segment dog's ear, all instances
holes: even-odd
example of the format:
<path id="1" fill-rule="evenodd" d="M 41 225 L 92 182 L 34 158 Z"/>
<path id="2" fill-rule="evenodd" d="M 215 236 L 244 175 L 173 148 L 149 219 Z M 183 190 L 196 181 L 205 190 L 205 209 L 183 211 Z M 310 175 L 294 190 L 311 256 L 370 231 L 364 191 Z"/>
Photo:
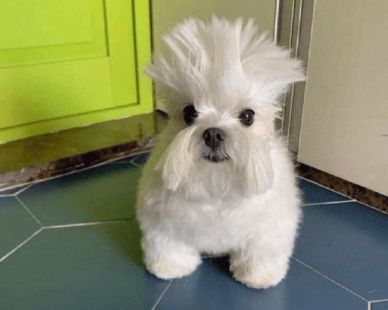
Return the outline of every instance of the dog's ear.
<path id="1" fill-rule="evenodd" d="M 272 41 L 267 38 L 267 34 L 258 36 L 257 28 L 254 24 L 252 19 L 241 26 L 240 43 L 240 52 L 241 62 L 244 72 L 255 82 L 257 92 L 260 92 L 261 97 L 264 95 L 270 101 L 274 100 L 285 91 L 288 86 L 292 83 L 305 80 L 304 71 L 301 61 L 291 57 L 290 50 L 279 47 Z"/>

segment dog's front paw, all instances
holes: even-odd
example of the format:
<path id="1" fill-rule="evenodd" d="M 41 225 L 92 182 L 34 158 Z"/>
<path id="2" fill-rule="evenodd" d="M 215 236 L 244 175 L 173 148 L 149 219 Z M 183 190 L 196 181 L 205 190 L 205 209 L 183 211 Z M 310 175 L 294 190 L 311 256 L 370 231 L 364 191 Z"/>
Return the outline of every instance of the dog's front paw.
<path id="1" fill-rule="evenodd" d="M 147 268 L 149 272 L 150 272 L 159 278 L 167 280 L 167 279 L 180 278 L 187 275 L 191 274 L 195 270 L 199 263 L 200 262 L 179 262 L 171 261 L 163 257 L 149 264 L 147 264 Z"/>
<path id="2" fill-rule="evenodd" d="M 191 274 L 197 267 L 200 264 L 201 260 L 199 255 L 195 253 L 191 254 L 185 252 L 185 255 L 175 255 L 167 256 L 163 255 L 156 258 L 151 261 L 146 261 L 147 270 L 159 278 L 163 279 L 167 279 L 180 278 L 187 275 Z"/>
<path id="3" fill-rule="evenodd" d="M 242 264 L 232 269 L 233 277 L 238 281 L 244 284 L 249 287 L 259 289 L 263 289 L 275 286 L 282 281 L 285 276 L 287 272 L 287 266 L 278 267 L 272 266 L 268 266 L 266 267 L 262 266 L 258 266 L 256 268 Z"/>

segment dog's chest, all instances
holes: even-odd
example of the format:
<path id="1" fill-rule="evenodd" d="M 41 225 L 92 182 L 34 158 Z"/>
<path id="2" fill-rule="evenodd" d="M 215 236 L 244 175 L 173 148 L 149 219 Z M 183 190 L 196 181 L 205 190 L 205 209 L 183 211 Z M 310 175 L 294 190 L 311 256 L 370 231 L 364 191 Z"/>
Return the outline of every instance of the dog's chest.
<path id="1" fill-rule="evenodd" d="M 257 230 L 260 222 L 260 218 L 264 216 L 260 210 L 259 201 L 254 201 L 246 200 L 238 202 L 231 202 L 216 200 L 209 203 L 188 201 L 182 200 L 179 207 L 175 209 L 172 215 L 174 218 L 173 225 L 176 234 L 190 243 L 195 243 L 196 247 L 202 251 L 223 252 L 235 247 L 248 238 L 250 234 Z"/>

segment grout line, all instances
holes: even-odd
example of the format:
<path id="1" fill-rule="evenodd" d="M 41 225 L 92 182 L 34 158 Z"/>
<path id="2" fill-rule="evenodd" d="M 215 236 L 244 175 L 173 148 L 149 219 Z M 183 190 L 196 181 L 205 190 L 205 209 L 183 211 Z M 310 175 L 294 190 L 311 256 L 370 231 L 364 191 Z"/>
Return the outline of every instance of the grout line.
<path id="1" fill-rule="evenodd" d="M 0 189 L 0 197 L 13 197 L 24 191 L 24 190 L 28 188 L 34 184 L 33 180 L 32 182 L 28 182 L 14 185 L 9 187 L 3 188 Z M 17 191 L 13 193 L 7 194 L 1 194 L 5 191 L 14 189 L 19 187 L 23 187 Z"/>
<path id="2" fill-rule="evenodd" d="M 323 185 L 315 181 L 309 179 L 302 176 L 297 176 L 302 179 L 318 186 L 324 188 L 328 190 L 336 193 L 342 196 L 346 197 L 350 199 L 354 199 L 354 198 L 339 192 L 333 189 Z"/>
<path id="3" fill-rule="evenodd" d="M 138 168 L 141 168 L 141 166 L 135 162 L 134 161 L 130 161 L 131 164 Z"/>
<path id="4" fill-rule="evenodd" d="M 324 274 L 312 267 L 298 259 L 294 256 L 292 256 L 293 259 L 307 268 L 323 277 L 329 281 L 344 289 L 350 293 L 356 296 L 366 302 L 369 303 L 369 301 L 360 295 L 351 290 L 340 283 L 336 281 L 328 276 Z"/>
<path id="5" fill-rule="evenodd" d="M 7 258 L 14 253 L 20 248 L 26 244 L 37 235 L 42 231 L 43 231 L 43 227 L 41 227 L 30 236 L 18 245 L 12 250 L 2 257 L 0 259 L 0 263 L 4 261 Z"/>
<path id="6" fill-rule="evenodd" d="M 142 153 L 144 154 L 140 154 L 134 157 L 130 160 L 130 163 L 139 168 L 141 168 L 141 165 L 140 165 L 134 161 L 142 155 L 147 153 Z"/>
<path id="7" fill-rule="evenodd" d="M 372 206 L 364 202 L 362 202 L 358 200 L 339 192 L 335 191 L 335 190 L 325 186 L 316 182 L 301 176 L 299 176 L 297 177 L 306 181 L 328 190 L 336 193 L 350 199 L 354 199 L 354 201 L 367 207 L 379 212 L 384 213 L 382 214 L 388 215 L 388 212 L 386 212 L 378 208 Z"/>
<path id="8" fill-rule="evenodd" d="M 364 205 L 366 207 L 374 210 L 384 214 L 384 215 L 388 215 L 388 212 L 384 211 L 380 209 L 367 204 L 368 203 L 366 203 L 356 200 L 356 202 L 358 202 L 360 204 Z"/>
<path id="9" fill-rule="evenodd" d="M 28 185 L 22 188 L 13 194 L 13 196 L 17 197 L 15 196 L 17 196 L 29 188 L 33 186 L 33 184 L 28 184 Z"/>
<path id="10" fill-rule="evenodd" d="M 41 226 L 42 226 L 42 223 L 40 221 L 28 208 L 18 196 L 15 196 L 16 199 L 19 203 L 30 215 L 35 221 L 37 223 Z"/>
<path id="11" fill-rule="evenodd" d="M 174 280 L 171 280 L 162 293 L 154 305 L 151 309 L 151 310 L 155 310 L 158 306 L 163 298 L 167 291 L 170 287 Z"/>
<path id="12" fill-rule="evenodd" d="M 52 225 L 44 226 L 43 229 L 48 229 L 67 228 L 77 227 L 86 226 L 92 226 L 104 224 L 109 224 L 119 222 L 125 222 L 130 221 L 130 218 L 125 218 L 127 219 L 118 219 L 112 220 L 98 221 L 92 222 L 76 223 L 68 224 Z"/>
<path id="13" fill-rule="evenodd" d="M 151 149 L 145 151 L 141 151 L 137 153 L 132 153 L 132 154 L 121 157 L 116 158 L 105 162 L 105 163 L 112 164 L 128 163 L 132 163 L 132 161 L 133 160 L 141 155 L 145 154 L 150 153 Z M 133 158 L 132 160 L 124 161 L 120 162 L 115 162 L 125 159 L 130 159 L 128 158 Z"/>
<path id="14" fill-rule="evenodd" d="M 386 299 L 372 300 L 369 302 L 373 303 L 388 302 L 388 298 Z"/>
<path id="15" fill-rule="evenodd" d="M 12 250 L 6 254 L 2 257 L 0 257 L 0 263 L 2 262 L 11 255 L 41 232 L 45 230 L 60 228 L 67 228 L 85 226 L 90 226 L 103 224 L 107 224 L 119 222 L 126 222 L 131 220 L 133 218 L 129 218 L 125 219 L 121 219 L 111 220 L 101 221 L 82 223 L 69 224 L 59 225 L 42 226 L 30 236 L 26 239 L 23 241 Z M 40 225 L 42 225 L 39 220 L 35 218 L 33 214 L 29 212 Z M 22 202 L 22 206 L 24 207 L 24 205 Z M 25 210 L 29 211 L 28 209 Z M 18 199 L 18 197 L 15 198 Z"/>
<path id="16" fill-rule="evenodd" d="M 312 203 L 302 204 L 302 207 L 315 206 L 322 205 L 326 205 L 339 204 L 346 203 L 357 202 L 357 200 L 353 199 L 351 200 L 334 201 L 326 202 L 322 202 Z"/>

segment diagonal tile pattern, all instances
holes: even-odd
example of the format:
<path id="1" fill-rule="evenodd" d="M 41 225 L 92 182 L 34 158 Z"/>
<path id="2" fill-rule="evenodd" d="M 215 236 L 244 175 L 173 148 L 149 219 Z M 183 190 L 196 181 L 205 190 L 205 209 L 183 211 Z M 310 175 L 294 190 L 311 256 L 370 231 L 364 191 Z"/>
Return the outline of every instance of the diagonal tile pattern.
<path id="1" fill-rule="evenodd" d="M 0 260 L 10 251 L 16 247 L 36 231 L 40 228 L 40 226 L 14 197 L 9 197 L 7 198 L 0 198 Z"/>
<path id="2" fill-rule="evenodd" d="M 304 220 L 302 224 L 296 249 L 295 256 L 305 262 L 346 286 L 365 298 L 369 300 L 388 298 L 388 216 L 358 203 L 351 203 L 322 206 L 306 207 L 304 211 Z"/>
<path id="3" fill-rule="evenodd" d="M 0 302 L 9 309 L 150 309 L 167 286 L 168 282 L 156 279 L 145 271 L 141 259 L 141 252 L 138 242 L 139 233 L 134 222 L 123 221 L 121 222 L 61 229 L 45 229 L 38 235 L 10 258 L 0 265 L 0 273 L 2 280 L 0 284 Z"/>
<path id="4" fill-rule="evenodd" d="M 306 180 L 300 180 L 300 187 L 304 195 L 304 218 L 288 277 L 277 287 L 265 290 L 250 289 L 233 280 L 228 270 L 227 258 L 205 258 L 201 266 L 190 276 L 170 281 L 162 281 L 147 273 L 142 263 L 138 229 L 134 216 L 136 186 L 141 167 L 147 159 L 148 154 L 141 154 L 100 167 L 33 185 L 23 190 L 0 194 L 0 309 L 267 309 L 310 309 L 379 310 L 388 309 L 388 238 L 388 216 Z"/>
<path id="5" fill-rule="evenodd" d="M 243 309 L 268 310 L 308 309 L 321 310 L 366 309 L 367 303 L 352 294 L 341 289 L 336 285 L 308 269 L 296 261 L 292 261 L 288 277 L 276 287 L 264 290 L 249 289 L 235 281 L 228 272 L 227 262 L 216 262 L 207 260 L 198 270 L 188 277 L 174 281 L 164 297 L 158 308 L 162 310 L 185 309 L 189 310 L 200 309 L 223 309 L 238 310 Z M 308 288 L 308 294 L 305 293 Z"/>
<path id="6" fill-rule="evenodd" d="M 121 165 L 107 165 L 58 178 L 50 181 L 37 184 L 21 193 L 19 197 L 24 203 L 37 217 L 45 225 L 54 225 L 74 223 L 96 221 L 130 218 L 134 216 L 134 208 L 136 196 L 136 189 L 137 183 L 140 173 L 140 169 L 131 164 L 125 164 Z"/>

